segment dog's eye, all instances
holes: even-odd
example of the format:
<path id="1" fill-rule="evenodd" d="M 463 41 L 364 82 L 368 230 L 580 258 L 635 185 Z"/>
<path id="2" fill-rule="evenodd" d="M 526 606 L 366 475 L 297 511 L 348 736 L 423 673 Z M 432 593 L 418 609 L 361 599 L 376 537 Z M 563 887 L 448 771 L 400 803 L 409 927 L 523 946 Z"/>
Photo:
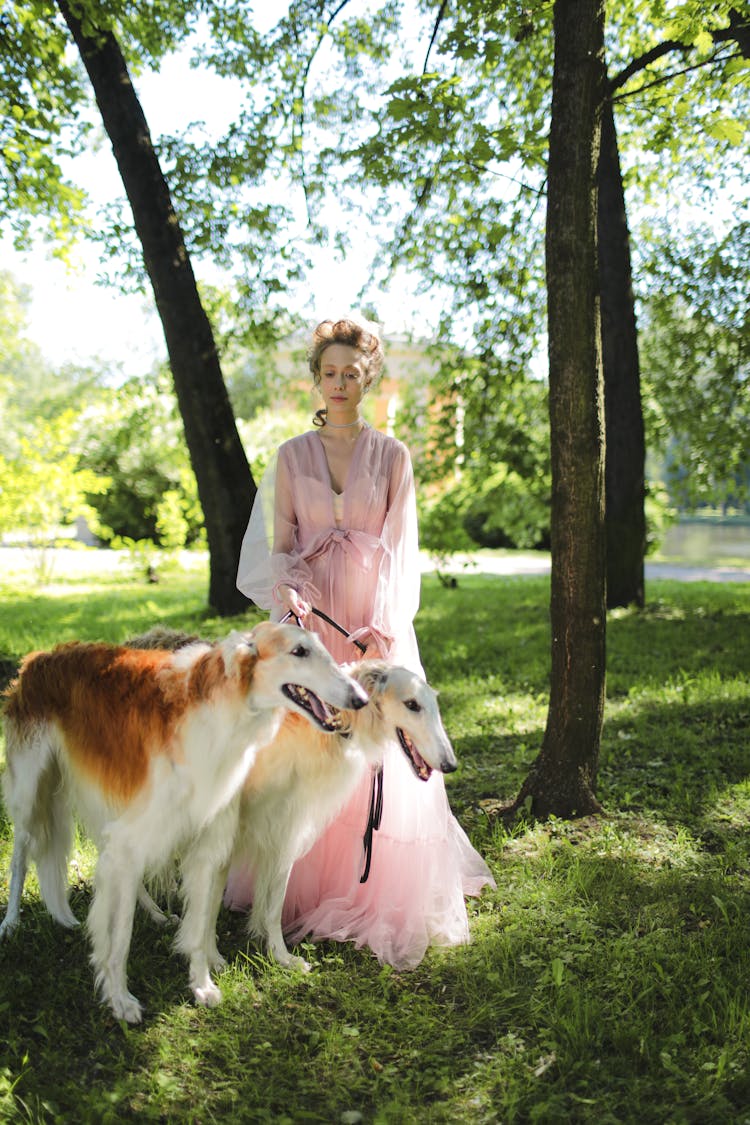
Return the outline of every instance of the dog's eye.
<path id="1" fill-rule="evenodd" d="M 405 705 L 408 710 L 418 713 L 422 710 L 420 705 L 416 699 L 410 699 L 405 701 Z"/>
<path id="2" fill-rule="evenodd" d="M 291 651 L 291 655 L 296 657 L 305 658 L 309 656 L 310 652 L 309 648 L 303 644 L 300 643 L 294 647 Z"/>

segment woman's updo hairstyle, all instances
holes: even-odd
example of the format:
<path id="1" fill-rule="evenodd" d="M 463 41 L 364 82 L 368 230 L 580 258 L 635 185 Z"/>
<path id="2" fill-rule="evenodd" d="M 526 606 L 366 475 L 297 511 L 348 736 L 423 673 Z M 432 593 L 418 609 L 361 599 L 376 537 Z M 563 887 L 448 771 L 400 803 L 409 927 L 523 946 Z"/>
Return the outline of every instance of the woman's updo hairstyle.
<path id="1" fill-rule="evenodd" d="M 379 326 L 373 322 L 346 317 L 336 321 L 326 320 L 317 325 L 313 332 L 311 344 L 308 353 L 308 360 L 315 387 L 320 383 L 321 357 L 328 346 L 335 344 L 348 345 L 362 354 L 365 378 L 364 389 L 368 390 L 378 378 L 383 367 L 384 353 L 379 334 Z M 325 424 L 325 408 L 316 412 L 313 422 L 317 427 Z"/>

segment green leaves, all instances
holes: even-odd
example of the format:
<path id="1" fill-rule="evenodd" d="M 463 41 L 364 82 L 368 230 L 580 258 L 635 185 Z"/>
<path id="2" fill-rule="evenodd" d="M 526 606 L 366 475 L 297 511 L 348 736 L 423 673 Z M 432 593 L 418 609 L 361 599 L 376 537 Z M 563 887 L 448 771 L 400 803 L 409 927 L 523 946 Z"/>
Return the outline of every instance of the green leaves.
<path id="1" fill-rule="evenodd" d="M 733 146 L 739 146 L 744 140 L 748 131 L 747 123 L 724 116 L 718 116 L 705 122 L 705 129 L 708 134 L 719 141 L 724 141 Z"/>
<path id="2" fill-rule="evenodd" d="M 31 435 L 20 437 L 18 454 L 11 460 L 0 454 L 0 533 L 14 532 L 22 534 L 28 543 L 43 547 L 53 541 L 62 526 L 71 524 L 80 514 L 92 518 L 92 510 L 86 497 L 105 492 L 110 483 L 107 477 L 79 467 L 78 456 L 70 449 L 75 417 L 71 410 L 51 421 L 40 419 Z"/>
<path id="3" fill-rule="evenodd" d="M 85 98 L 79 69 L 66 51 L 67 36 L 47 5 L 18 3 L 14 1 L 4 4 L 0 26 L 0 221 L 13 231 L 19 244 L 26 237 L 32 216 L 62 239 L 69 239 L 80 224 L 85 193 L 72 185 L 62 168 L 64 159 L 80 150 L 88 131 L 88 123 L 78 115 Z"/>
<path id="4" fill-rule="evenodd" d="M 706 227 L 696 227 L 677 244 L 662 229 L 660 251 L 647 263 L 652 284 L 642 296 L 641 339 L 645 410 L 651 448 L 667 458 L 664 467 L 674 502 L 688 506 L 729 502 L 744 503 L 750 491 L 750 464 L 747 437 L 750 414 L 750 331 L 747 262 L 750 251 L 750 222 L 738 222 L 723 239 Z"/>

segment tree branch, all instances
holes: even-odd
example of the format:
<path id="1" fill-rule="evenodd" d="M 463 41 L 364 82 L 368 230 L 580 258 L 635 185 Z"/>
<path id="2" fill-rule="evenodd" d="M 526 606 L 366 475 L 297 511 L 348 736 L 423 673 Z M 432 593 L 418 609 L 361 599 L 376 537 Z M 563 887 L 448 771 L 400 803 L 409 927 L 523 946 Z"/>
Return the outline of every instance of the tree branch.
<path id="1" fill-rule="evenodd" d="M 613 103 L 623 101 L 638 95 L 648 90 L 664 84 L 679 76 L 693 72 L 715 63 L 720 56 L 718 52 L 705 60 L 673 71 L 667 72 L 650 82 L 645 83 L 637 88 L 612 98 Z M 723 57 L 724 62 L 740 55 L 734 53 Z"/>
<path id="2" fill-rule="evenodd" d="M 645 69 L 660 58 L 676 50 L 686 55 L 693 49 L 691 45 L 678 40 L 667 40 L 632 61 L 621 72 L 610 79 L 608 84 L 610 96 L 620 88 L 635 74 Z M 711 34 L 715 44 L 733 40 L 737 43 L 743 56 L 747 58 L 748 42 L 750 35 L 750 21 L 741 17 L 734 10 L 730 15 L 730 24 L 728 28 L 714 30 Z"/>
<path id="3" fill-rule="evenodd" d="M 655 47 L 632 61 L 618 74 L 609 80 L 609 91 L 611 95 L 626 83 L 633 75 L 645 69 L 660 58 L 674 51 L 679 51 L 686 53 L 691 49 L 686 44 L 676 40 L 669 40 Z"/>
<path id="4" fill-rule="evenodd" d="M 515 176 L 492 169 L 488 164 L 470 160 L 459 159 L 458 163 L 462 163 L 478 172 L 488 175 L 495 178 L 507 180 L 509 182 L 515 184 L 525 193 L 533 197 L 537 198 L 546 194 L 546 177 L 540 187 L 534 187 Z"/>
<path id="5" fill-rule="evenodd" d="M 297 128 L 293 130 L 293 139 L 299 136 L 300 146 L 300 175 L 308 223 L 309 227 L 313 225 L 313 218 L 310 206 L 309 191 L 305 167 L 304 150 L 304 140 L 306 124 L 305 106 L 306 102 L 306 89 L 312 64 L 323 42 L 333 23 L 351 0 L 341 0 L 337 8 L 331 13 L 326 21 L 325 30 L 320 33 L 314 46 L 309 53 L 303 70 L 299 87 L 299 100 L 300 108 L 297 117 Z M 293 25 L 294 32 L 296 38 L 296 29 Z"/>
<path id="6" fill-rule="evenodd" d="M 422 74 L 426 74 L 430 54 L 436 40 L 440 25 L 443 19 L 448 4 L 448 0 L 442 0 L 433 28 L 431 37 L 425 57 Z"/>

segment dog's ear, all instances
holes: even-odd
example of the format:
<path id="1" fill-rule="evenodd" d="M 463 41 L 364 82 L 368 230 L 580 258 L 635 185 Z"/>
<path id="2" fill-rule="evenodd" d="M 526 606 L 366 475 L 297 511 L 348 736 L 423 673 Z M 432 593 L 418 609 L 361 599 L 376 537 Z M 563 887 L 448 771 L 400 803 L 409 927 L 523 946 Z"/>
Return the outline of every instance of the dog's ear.
<path id="1" fill-rule="evenodd" d="M 221 643 L 222 655 L 227 673 L 231 674 L 238 662 L 257 658 L 257 646 L 253 633 L 245 633 L 234 631 Z"/>
<path id="2" fill-rule="evenodd" d="M 242 644 L 243 650 L 256 657 L 258 653 L 258 647 L 254 632 L 251 631 L 238 634 L 241 639 L 240 643 Z"/>
<path id="3" fill-rule="evenodd" d="M 389 667 L 384 661 L 368 661 L 367 663 L 353 666 L 352 671 L 356 670 L 356 678 L 370 697 L 384 691 L 388 678 Z"/>

